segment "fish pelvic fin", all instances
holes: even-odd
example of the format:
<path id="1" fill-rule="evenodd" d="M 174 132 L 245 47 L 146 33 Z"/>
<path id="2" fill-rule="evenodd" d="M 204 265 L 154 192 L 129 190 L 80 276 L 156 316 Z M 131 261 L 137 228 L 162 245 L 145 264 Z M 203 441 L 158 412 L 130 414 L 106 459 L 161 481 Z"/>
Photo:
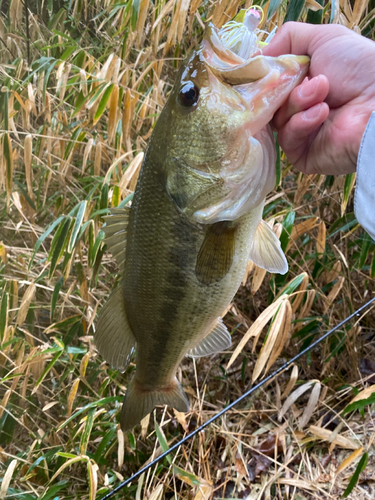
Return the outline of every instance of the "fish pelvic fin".
<path id="1" fill-rule="evenodd" d="M 167 405 L 181 412 L 187 412 L 189 409 L 189 401 L 181 385 L 175 377 L 170 386 L 159 389 L 146 390 L 138 383 L 134 377 L 131 382 L 126 393 L 121 412 L 120 421 L 122 430 L 125 432 L 131 429 L 139 423 L 147 415 L 153 410 L 156 405 Z"/>
<path id="2" fill-rule="evenodd" d="M 112 294 L 100 312 L 94 336 L 96 346 L 102 356 L 110 365 L 119 370 L 124 371 L 128 365 L 135 349 L 136 341 L 128 322 L 126 314 L 121 285 Z"/>
<path id="3" fill-rule="evenodd" d="M 284 253 L 281 247 L 280 241 L 269 225 L 263 220 L 261 220 L 257 228 L 251 245 L 250 254 L 250 258 L 257 266 L 267 270 L 268 271 L 274 273 L 286 274 L 288 270 L 288 264 Z"/>
<path id="4" fill-rule="evenodd" d="M 131 207 L 126 207 L 121 209 L 117 208 L 111 208 L 111 215 L 104 217 L 105 223 L 106 223 L 102 228 L 105 234 L 105 240 L 104 240 L 108 247 L 108 249 L 114 257 L 121 272 L 124 270 L 127 229 Z"/>
<path id="5" fill-rule="evenodd" d="M 223 322 L 219 316 L 214 326 L 207 336 L 197 345 L 188 352 L 187 356 L 195 358 L 206 356 L 219 352 L 223 351 L 227 349 L 231 346 L 232 342 L 231 336 Z"/>

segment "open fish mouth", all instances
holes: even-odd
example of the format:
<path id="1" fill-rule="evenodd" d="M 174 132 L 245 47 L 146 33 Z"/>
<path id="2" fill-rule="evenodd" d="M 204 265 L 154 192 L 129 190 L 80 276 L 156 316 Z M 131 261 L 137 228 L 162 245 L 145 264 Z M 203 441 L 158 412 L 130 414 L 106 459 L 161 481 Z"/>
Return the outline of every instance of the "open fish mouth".
<path id="1" fill-rule="evenodd" d="M 202 45 L 202 56 L 205 63 L 215 76 L 221 80 L 231 85 L 238 85 L 250 83 L 261 79 L 268 75 L 277 65 L 285 66 L 292 72 L 298 73 L 304 67 L 308 67 L 310 60 L 308 56 L 302 56 L 288 55 L 275 58 L 262 55 L 262 49 L 267 43 L 258 40 L 258 26 L 261 20 L 260 11 L 254 8 L 241 11 L 237 17 L 223 26 L 220 30 L 211 23 L 208 25 Z"/>

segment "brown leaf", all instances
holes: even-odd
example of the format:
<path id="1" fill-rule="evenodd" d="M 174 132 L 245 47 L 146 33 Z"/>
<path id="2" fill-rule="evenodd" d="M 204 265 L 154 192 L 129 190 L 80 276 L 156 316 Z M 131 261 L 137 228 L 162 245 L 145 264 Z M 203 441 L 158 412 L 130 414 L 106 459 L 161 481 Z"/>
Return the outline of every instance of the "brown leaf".
<path id="1" fill-rule="evenodd" d="M 375 383 L 375 361 L 372 360 L 367 358 L 363 358 L 360 363 L 360 370 L 362 377 L 370 377 L 366 380 L 371 383 Z"/>
<path id="2" fill-rule="evenodd" d="M 275 455 L 275 449 L 277 444 L 277 454 L 282 451 L 282 446 L 280 442 L 275 434 L 269 434 L 267 438 L 261 442 L 259 446 L 258 445 L 258 450 L 263 454 L 268 456 L 269 457 L 273 458 Z"/>
<path id="3" fill-rule="evenodd" d="M 259 476 L 262 473 L 267 472 L 272 462 L 271 461 L 268 457 L 262 455 L 258 455 L 257 460 L 255 468 L 255 476 Z"/>

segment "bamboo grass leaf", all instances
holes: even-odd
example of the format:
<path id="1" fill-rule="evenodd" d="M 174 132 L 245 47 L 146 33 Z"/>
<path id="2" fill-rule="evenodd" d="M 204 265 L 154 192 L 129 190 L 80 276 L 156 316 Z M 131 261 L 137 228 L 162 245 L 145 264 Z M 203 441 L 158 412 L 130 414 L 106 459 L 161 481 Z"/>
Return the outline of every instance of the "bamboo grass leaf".
<path id="1" fill-rule="evenodd" d="M 94 116 L 94 123 L 96 123 L 100 118 L 104 112 L 106 108 L 107 104 L 112 92 L 114 87 L 114 86 L 113 82 L 107 86 L 99 103 L 98 107 Z"/>
<path id="2" fill-rule="evenodd" d="M 283 0 L 270 0 L 270 2 L 267 13 L 267 19 L 269 20 L 277 10 L 279 7 L 282 1 Z"/>
<path id="3" fill-rule="evenodd" d="M 85 426 L 82 434 L 80 443 L 79 450 L 82 455 L 86 454 L 88 444 L 94 421 L 95 411 L 96 413 L 96 408 L 94 407 L 95 408 L 90 408 L 87 415 L 86 420 Z"/>
<path id="4" fill-rule="evenodd" d="M 291 236 L 296 214 L 295 211 L 290 211 L 286 216 L 283 221 L 282 224 L 283 228 L 282 232 L 280 236 L 280 240 L 282 251 L 283 249 L 284 253 L 287 247 Z"/>
<path id="5" fill-rule="evenodd" d="M 49 272 L 49 276 L 52 277 L 57 266 L 58 262 L 62 256 L 67 245 L 68 244 L 69 234 L 72 224 L 72 220 L 70 217 L 66 217 L 65 221 L 61 225 L 59 229 L 56 233 L 51 246 L 51 250 L 49 254 L 49 258 L 51 263 Z"/>
<path id="6" fill-rule="evenodd" d="M 60 276 L 57 281 L 52 295 L 51 304 L 51 319 L 52 321 L 53 317 L 57 301 L 59 294 L 63 285 L 63 278 L 64 277 Z"/>
<path id="7" fill-rule="evenodd" d="M 156 435 L 163 452 L 164 452 L 168 451 L 169 447 L 164 434 L 160 427 L 159 427 L 154 414 L 154 422 Z M 172 462 L 171 456 L 167 455 L 166 458 L 169 464 L 173 463 Z"/>
<path id="8" fill-rule="evenodd" d="M 67 249 L 67 250 L 70 254 L 73 250 L 77 241 L 77 237 L 81 227 L 87 206 L 87 201 L 85 200 L 79 204 L 79 207 L 76 219 L 73 228 Z"/>
<path id="9" fill-rule="evenodd" d="M 5 160 L 6 166 L 6 180 L 7 202 L 8 207 L 12 193 L 13 179 L 13 160 L 12 147 L 11 140 L 9 134 L 4 134 L 3 139 L 3 152 Z"/>
<path id="10" fill-rule="evenodd" d="M 305 3 L 306 0 L 290 0 L 290 1 L 288 5 L 285 17 L 283 22 L 294 21 L 298 21 L 304 7 Z"/>
<path id="11" fill-rule="evenodd" d="M 364 471 L 367 465 L 369 456 L 367 452 L 365 452 L 362 457 L 357 466 L 355 472 L 352 477 L 347 488 L 346 489 L 343 495 L 343 498 L 347 498 L 354 488 L 357 483 L 359 479 L 359 475 Z"/>
<path id="12" fill-rule="evenodd" d="M 46 239 L 52 232 L 60 223 L 64 218 L 64 216 L 60 216 L 60 217 L 50 224 L 47 228 L 45 232 L 41 235 L 37 241 L 34 246 L 34 249 L 28 268 L 30 270 L 34 260 L 35 256 L 39 249 L 42 244 Z"/>
<path id="13" fill-rule="evenodd" d="M 33 394 L 37 391 L 39 387 L 48 373 L 52 368 L 63 353 L 63 349 L 59 349 L 59 350 L 55 355 L 47 366 L 43 371 L 41 375 L 33 388 L 32 393 Z"/>
<path id="14" fill-rule="evenodd" d="M 97 401 L 94 401 L 86 405 L 82 408 L 76 412 L 64 422 L 57 428 L 57 432 L 61 431 L 67 424 L 83 413 L 87 410 L 91 408 L 96 408 L 100 406 L 105 406 L 111 403 L 116 402 L 120 402 L 123 400 L 123 396 L 113 396 L 109 397 L 103 398 Z"/>
<path id="15" fill-rule="evenodd" d="M 0 346 L 3 340 L 5 331 L 7 327 L 8 317 L 8 312 L 9 296 L 8 292 L 6 292 L 2 294 L 0 305 Z"/>

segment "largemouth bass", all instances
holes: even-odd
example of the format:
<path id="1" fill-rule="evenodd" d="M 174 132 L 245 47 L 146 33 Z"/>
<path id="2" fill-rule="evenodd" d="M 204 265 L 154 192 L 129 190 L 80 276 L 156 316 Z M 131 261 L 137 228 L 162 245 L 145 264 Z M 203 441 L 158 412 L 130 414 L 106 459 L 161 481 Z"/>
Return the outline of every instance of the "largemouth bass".
<path id="1" fill-rule="evenodd" d="M 249 258 L 259 266 L 271 272 L 286 273 L 287 263 L 278 239 L 262 217 L 265 198 L 275 185 L 275 152 L 273 134 L 268 124 L 274 113 L 307 72 L 309 59 L 304 56 L 263 57 L 256 44 L 241 52 L 215 26 L 210 26 L 200 47 L 187 58 L 180 71 L 173 89 L 153 131 L 144 159 L 131 208 L 114 209 L 106 221 L 106 241 L 120 268 L 123 284 L 114 291 L 100 313 L 95 334 L 95 342 L 100 353 L 113 367 L 124 370 L 136 349 L 136 372 L 126 392 L 121 414 L 121 427 L 125 431 L 136 425 L 159 404 L 166 404 L 180 411 L 189 411 L 189 402 L 176 376 L 177 367 L 186 354 L 195 357 L 205 356 L 227 349 L 231 344 L 231 337 L 220 316 L 232 300 L 244 275 Z"/>

